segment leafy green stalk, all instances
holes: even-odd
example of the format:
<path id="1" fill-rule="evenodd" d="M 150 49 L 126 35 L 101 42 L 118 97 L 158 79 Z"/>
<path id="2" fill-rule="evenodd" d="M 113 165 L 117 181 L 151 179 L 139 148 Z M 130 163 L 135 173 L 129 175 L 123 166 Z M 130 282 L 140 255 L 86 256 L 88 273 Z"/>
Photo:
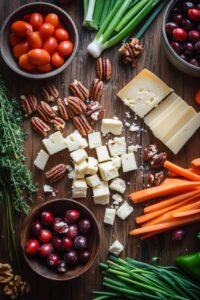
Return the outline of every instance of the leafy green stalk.
<path id="1" fill-rule="evenodd" d="M 111 0 L 105 0 L 104 3 L 104 5 L 102 11 L 100 20 L 99 25 L 101 27 L 104 21 L 109 13 L 109 7 L 111 3 Z"/>
<path id="2" fill-rule="evenodd" d="M 91 26 L 92 28 L 97 30 L 99 28 L 100 20 L 102 15 L 103 9 L 105 2 L 107 2 L 107 0 L 96 0 L 95 8 L 94 11 L 93 20 L 91 24 Z"/>

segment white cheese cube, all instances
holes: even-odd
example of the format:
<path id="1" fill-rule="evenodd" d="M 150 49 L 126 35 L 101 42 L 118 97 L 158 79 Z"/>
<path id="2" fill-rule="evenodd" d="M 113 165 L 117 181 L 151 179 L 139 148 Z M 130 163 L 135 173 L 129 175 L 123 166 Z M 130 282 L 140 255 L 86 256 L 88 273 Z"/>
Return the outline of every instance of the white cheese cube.
<path id="1" fill-rule="evenodd" d="M 115 205 L 119 205 L 119 202 L 120 204 L 123 200 L 122 196 L 121 195 L 116 193 L 117 194 L 113 194 L 112 196 L 113 204 Z"/>
<path id="2" fill-rule="evenodd" d="M 125 220 L 133 211 L 133 207 L 129 205 L 127 201 L 125 201 L 118 209 L 116 213 L 122 220 Z"/>
<path id="3" fill-rule="evenodd" d="M 95 175 L 98 171 L 98 163 L 97 159 L 96 159 L 93 157 L 88 157 L 88 163 L 87 170 L 86 174 L 89 175 Z"/>
<path id="4" fill-rule="evenodd" d="M 43 184 L 43 189 L 44 193 L 53 193 L 54 190 L 53 189 L 50 185 L 45 184 L 44 186 Z"/>
<path id="5" fill-rule="evenodd" d="M 36 158 L 34 162 L 34 165 L 41 170 L 44 170 L 45 167 L 49 158 L 49 156 L 45 151 L 41 149 L 38 153 Z"/>
<path id="6" fill-rule="evenodd" d="M 75 164 L 75 172 L 77 172 L 77 173 L 85 175 L 87 171 L 88 164 L 85 160 L 79 163 L 80 164 Z"/>
<path id="7" fill-rule="evenodd" d="M 93 175 L 86 178 L 86 179 L 88 186 L 93 187 L 95 187 L 101 183 L 101 181 L 98 175 Z"/>
<path id="8" fill-rule="evenodd" d="M 139 145 L 131 145 L 129 146 L 128 147 L 128 153 L 137 152 L 139 148 L 140 150 L 141 148 L 141 146 Z"/>
<path id="9" fill-rule="evenodd" d="M 101 176 L 103 180 L 108 181 L 113 179 L 119 176 L 119 174 L 117 168 L 114 167 L 111 161 L 110 161 L 103 163 L 99 164 L 99 169 Z"/>
<path id="10" fill-rule="evenodd" d="M 105 205 L 109 204 L 109 195 L 104 195 L 106 196 L 102 196 L 94 197 L 94 203 L 96 204 Z"/>
<path id="11" fill-rule="evenodd" d="M 116 210 L 111 208 L 106 208 L 104 218 L 104 223 L 106 224 L 113 225 L 114 223 L 115 218 Z"/>
<path id="12" fill-rule="evenodd" d="M 79 149 L 75 151 L 70 153 L 70 156 L 75 163 L 78 164 L 82 161 L 86 159 L 87 159 L 88 156 L 85 150 L 83 149 Z"/>
<path id="13" fill-rule="evenodd" d="M 99 162 L 102 162 L 110 160 L 110 157 L 108 151 L 107 146 L 104 145 L 104 146 L 97 147 L 96 150 L 97 157 Z"/>
<path id="14" fill-rule="evenodd" d="M 76 179 L 76 177 L 75 170 L 73 170 L 68 173 L 68 178 L 71 179 Z"/>
<path id="15" fill-rule="evenodd" d="M 126 153 L 126 146 L 125 137 L 115 137 L 113 140 L 109 140 L 108 143 L 109 153 L 110 151 L 111 156 L 117 156 L 122 155 Z"/>
<path id="16" fill-rule="evenodd" d="M 88 144 L 85 138 L 84 139 L 76 129 L 75 131 L 66 137 L 65 140 L 66 143 L 69 151 L 71 152 L 76 150 L 80 148 L 82 149 L 87 147 L 88 145 Z"/>
<path id="17" fill-rule="evenodd" d="M 117 178 L 115 179 L 111 182 L 110 187 L 111 189 L 118 192 L 122 194 L 125 192 L 126 188 L 126 182 L 124 180 L 120 178 Z"/>
<path id="18" fill-rule="evenodd" d="M 42 142 L 46 148 L 49 154 L 52 155 L 63 150 L 67 148 L 67 144 L 66 144 L 65 140 L 60 132 L 61 131 L 57 131 L 49 136 L 49 138 L 43 139 Z"/>
<path id="19" fill-rule="evenodd" d="M 72 197 L 75 198 L 86 198 L 87 192 L 87 184 L 85 180 L 84 179 L 80 179 L 78 180 L 74 180 L 72 186 Z"/>
<path id="20" fill-rule="evenodd" d="M 89 147 L 90 149 L 94 149 L 98 147 L 102 146 L 101 133 L 99 132 L 93 132 L 89 134 L 88 135 Z"/>
<path id="21" fill-rule="evenodd" d="M 117 169 L 121 168 L 121 157 L 115 156 L 117 157 L 112 157 L 111 159 L 113 166 L 117 168 Z"/>
<path id="22" fill-rule="evenodd" d="M 132 171 L 137 169 L 137 165 L 135 160 L 135 156 L 134 153 L 127 153 L 129 154 L 125 154 L 121 156 L 122 162 L 122 166 L 123 172 L 127 172 Z"/>
<path id="23" fill-rule="evenodd" d="M 105 134 L 111 133 L 115 135 L 120 135 L 122 131 L 123 125 L 121 121 L 120 120 L 112 119 L 104 119 L 102 120 L 101 131 L 104 135 Z"/>
<path id="24" fill-rule="evenodd" d="M 117 256 L 119 256 L 122 251 L 124 250 L 124 246 L 117 240 L 109 247 L 109 252 Z"/>
<path id="25" fill-rule="evenodd" d="M 95 197 L 99 197 L 108 196 L 110 195 L 109 186 L 108 188 L 108 183 L 103 181 L 100 184 L 93 188 L 93 196 Z"/>

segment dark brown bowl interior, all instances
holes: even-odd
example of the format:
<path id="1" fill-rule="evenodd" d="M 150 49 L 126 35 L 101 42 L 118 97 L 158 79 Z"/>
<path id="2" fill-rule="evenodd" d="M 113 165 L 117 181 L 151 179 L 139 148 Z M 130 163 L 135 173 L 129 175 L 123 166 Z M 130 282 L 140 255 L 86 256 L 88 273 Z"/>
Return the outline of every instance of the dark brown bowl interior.
<path id="1" fill-rule="evenodd" d="M 98 226 L 97 221 L 91 211 L 86 207 L 82 204 L 76 201 L 68 199 L 54 199 L 47 202 L 41 203 L 35 206 L 30 213 L 26 218 L 23 225 L 21 235 L 21 245 L 25 259 L 28 264 L 32 270 L 41 276 L 51 280 L 61 281 L 65 281 L 73 279 L 87 272 L 91 268 L 95 261 L 98 255 L 100 247 L 100 231 Z M 92 228 L 90 233 L 88 233 L 88 248 L 91 252 L 91 257 L 89 261 L 84 265 L 79 265 L 75 267 L 70 269 L 64 274 L 57 274 L 56 271 L 49 269 L 48 266 L 37 257 L 31 257 L 27 255 L 24 250 L 26 244 L 30 237 L 30 228 L 31 224 L 34 220 L 38 219 L 42 211 L 47 210 L 52 211 L 55 217 L 63 217 L 66 210 L 70 209 L 76 209 L 80 211 L 82 217 L 89 218 L 92 224 Z"/>
<path id="2" fill-rule="evenodd" d="M 40 2 L 32 3 L 22 6 L 17 9 L 11 14 L 7 18 L 4 23 L 1 30 L 0 46 L 1 52 L 3 59 L 8 66 L 14 71 L 20 75 L 32 79 L 46 79 L 54 76 L 62 72 L 70 64 L 74 57 L 76 53 L 78 45 L 78 33 L 75 25 L 71 17 L 62 9 L 52 4 L 48 3 Z M 18 62 L 14 57 L 12 53 L 8 38 L 10 33 L 10 27 L 12 23 L 17 20 L 21 20 L 25 15 L 34 12 L 39 12 L 43 14 L 56 13 L 59 17 L 61 21 L 64 26 L 68 30 L 70 38 L 74 45 L 74 50 L 70 57 L 66 59 L 65 63 L 60 67 L 50 72 L 46 73 L 32 73 L 24 71 L 19 67 Z"/>

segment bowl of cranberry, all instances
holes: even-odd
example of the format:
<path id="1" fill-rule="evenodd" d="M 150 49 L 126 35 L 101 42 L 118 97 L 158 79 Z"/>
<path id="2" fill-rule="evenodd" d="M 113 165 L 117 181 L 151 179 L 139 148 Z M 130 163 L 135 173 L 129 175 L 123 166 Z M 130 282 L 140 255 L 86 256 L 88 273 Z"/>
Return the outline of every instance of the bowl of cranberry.
<path id="1" fill-rule="evenodd" d="M 8 17 L 5 21 L 1 29 L 0 46 L 2 58 L 9 67 L 19 75 L 32 79 L 46 79 L 54 76 L 60 73 L 70 65 L 76 53 L 78 45 L 78 34 L 76 26 L 71 17 L 62 9 L 50 3 L 38 2 L 36 3 L 32 3 L 19 7 L 12 13 Z"/>
<path id="2" fill-rule="evenodd" d="M 100 247 L 100 233 L 97 221 L 91 211 L 82 204 L 76 201 L 67 199 L 55 199 L 44 203 L 41 203 L 35 206 L 25 220 L 22 228 L 21 237 L 21 246 L 26 261 L 32 270 L 41 276 L 51 280 L 62 281 L 68 281 L 86 273 L 93 265 L 98 255 Z"/>
<path id="3" fill-rule="evenodd" d="M 172 0 L 169 4 L 165 12 L 163 20 L 162 29 L 162 40 L 165 52 L 168 58 L 174 66 L 183 72 L 189 75 L 193 76 L 200 77 L 200 4 L 199 0 L 186 1 L 176 0 Z"/>

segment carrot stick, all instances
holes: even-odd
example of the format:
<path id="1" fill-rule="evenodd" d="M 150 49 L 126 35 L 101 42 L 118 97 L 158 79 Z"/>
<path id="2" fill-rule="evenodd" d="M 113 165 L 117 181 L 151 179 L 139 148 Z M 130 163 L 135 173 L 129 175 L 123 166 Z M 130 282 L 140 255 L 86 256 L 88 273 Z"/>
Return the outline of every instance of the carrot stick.
<path id="1" fill-rule="evenodd" d="M 175 218 L 181 218 L 187 216 L 193 215 L 199 213 L 200 213 L 200 209 L 196 209 L 192 210 L 186 211 L 174 213 L 173 216 Z"/>
<path id="2" fill-rule="evenodd" d="M 146 189 L 130 194 L 129 196 L 132 200 L 134 203 L 138 203 L 155 198 L 163 196 L 170 194 L 181 192 L 186 192 L 184 191 L 192 190 L 196 187 L 200 187 L 200 182 L 190 182 L 182 180 L 177 180 L 176 184 L 162 185 Z"/>
<path id="3" fill-rule="evenodd" d="M 166 207 L 168 207 L 174 204 L 182 201 L 186 199 L 193 199 L 198 195 L 200 195 L 200 190 L 194 190 L 196 191 L 192 191 L 182 194 L 179 195 L 165 200 L 163 200 L 160 202 L 149 206 L 144 208 L 144 214 L 149 213 L 162 209 Z"/>
<path id="4" fill-rule="evenodd" d="M 154 232 L 144 234 L 141 236 L 141 240 L 143 240 L 149 238 L 158 234 L 160 234 L 166 231 L 164 228 L 163 230 L 159 230 Z"/>
<path id="5" fill-rule="evenodd" d="M 130 231 L 129 234 L 132 235 L 139 235 L 141 234 L 153 232 L 166 229 L 166 231 L 173 228 L 178 227 L 178 226 L 190 223 L 200 221 L 200 214 L 198 214 L 194 216 L 189 216 L 185 218 L 180 220 L 176 220 L 164 223 L 161 223 L 156 225 L 145 227 L 135 229 Z"/>
<path id="6" fill-rule="evenodd" d="M 195 168 L 193 167 L 191 168 L 189 168 L 187 169 L 195 174 L 200 175 L 200 167 Z"/>
<path id="7" fill-rule="evenodd" d="M 175 164 L 170 162 L 171 161 L 166 160 L 164 163 L 164 167 L 169 170 L 179 175 L 194 181 L 200 181 L 200 176 L 195 174 L 190 171 L 188 171 L 188 170 L 181 167 Z"/>
<path id="8" fill-rule="evenodd" d="M 199 168 L 200 166 L 200 158 L 197 158 L 193 160 L 192 161 L 191 163 L 194 168 Z"/>

